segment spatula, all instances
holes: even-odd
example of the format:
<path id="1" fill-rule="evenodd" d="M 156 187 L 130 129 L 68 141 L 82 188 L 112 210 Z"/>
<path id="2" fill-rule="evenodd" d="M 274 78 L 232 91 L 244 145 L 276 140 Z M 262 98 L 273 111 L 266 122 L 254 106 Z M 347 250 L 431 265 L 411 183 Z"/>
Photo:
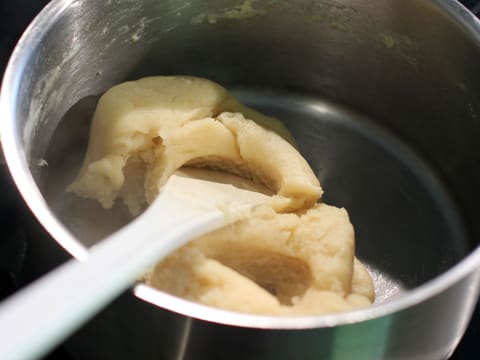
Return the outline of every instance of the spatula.
<path id="1" fill-rule="evenodd" d="M 123 291 L 133 284 L 141 273 L 177 248 L 196 237 L 226 225 L 248 214 L 252 207 L 267 201 L 269 196 L 261 192 L 247 190 L 250 184 L 232 176 L 220 181 L 214 172 L 190 170 L 172 175 L 157 198 L 144 213 L 119 231 L 108 237 L 92 248 L 86 261 L 71 260 L 6 300 L 0 304 L 0 360 L 39 358 L 71 334 Z"/>

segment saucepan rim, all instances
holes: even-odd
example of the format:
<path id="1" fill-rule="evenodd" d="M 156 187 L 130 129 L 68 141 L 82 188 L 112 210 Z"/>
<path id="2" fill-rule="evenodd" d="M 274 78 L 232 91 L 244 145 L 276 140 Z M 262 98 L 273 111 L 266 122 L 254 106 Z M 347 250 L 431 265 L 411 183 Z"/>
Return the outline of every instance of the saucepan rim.
<path id="1" fill-rule="evenodd" d="M 51 212 L 30 171 L 20 136 L 16 133 L 15 122 L 15 100 L 19 93 L 22 69 L 26 66 L 26 61 L 31 53 L 42 40 L 44 35 L 55 22 L 71 7 L 79 4 L 78 0 L 52 0 L 37 16 L 28 27 L 17 44 L 6 68 L 0 92 L 0 134 L 5 159 L 12 177 L 20 193 L 31 210 L 41 224 L 64 249 L 77 259 L 82 261 L 88 258 L 88 248 L 81 244 Z M 217 309 L 195 303 L 161 292 L 143 284 L 137 284 L 132 291 L 138 298 L 161 307 L 186 316 L 226 325 L 267 329 L 303 329 L 329 327 L 350 324 L 388 316 L 419 304 L 441 293 L 480 269 L 480 245 L 453 267 L 429 281 L 387 302 L 362 309 L 340 314 L 296 317 L 283 317 L 250 315 Z M 439 8 L 444 10 L 480 43 L 480 21 L 456 0 L 431 0 Z"/>

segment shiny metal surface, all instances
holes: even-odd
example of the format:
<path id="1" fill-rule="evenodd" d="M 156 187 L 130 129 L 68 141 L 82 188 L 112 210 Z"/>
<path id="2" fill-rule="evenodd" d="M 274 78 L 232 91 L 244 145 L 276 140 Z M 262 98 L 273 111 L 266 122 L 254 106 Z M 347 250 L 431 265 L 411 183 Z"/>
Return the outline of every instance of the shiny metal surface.
<path id="1" fill-rule="evenodd" d="M 462 335 L 478 297 L 480 282 L 480 225 L 476 220 L 476 206 L 479 201 L 480 157 L 478 138 L 480 131 L 480 23 L 455 1 L 381 1 L 354 0 L 318 1 L 189 1 L 67 0 L 52 2 L 36 19 L 18 45 L 5 74 L 0 102 L 2 143 L 11 172 L 26 201 L 47 230 L 75 257 L 84 257 L 96 230 L 82 234 L 76 227 L 62 220 L 63 208 L 70 200 L 51 185 L 53 175 L 66 183 L 73 174 L 60 171 L 71 145 L 77 152 L 86 138 L 79 135 L 79 144 L 68 144 L 52 149 L 50 139 L 59 137 L 57 127 L 64 114 L 82 99 L 99 94 L 116 82 L 147 75 L 180 73 L 207 77 L 235 90 L 247 102 L 284 120 L 297 138 L 299 146 L 317 172 L 326 190 L 327 201 L 348 208 L 357 231 L 358 252 L 374 272 L 392 279 L 384 294 L 398 285 L 404 291 L 368 309 L 342 315 L 288 319 L 246 316 L 200 307 L 139 286 L 134 291 L 144 302 L 125 294 L 108 311 L 67 344 L 77 358 L 163 358 L 192 358 L 200 354 L 206 358 L 233 358 L 426 359 L 448 358 Z M 88 116 L 78 116 L 69 124 L 83 131 L 88 128 Z M 79 115 L 91 112 L 91 104 L 83 105 Z M 106 348 L 90 346 L 100 339 Z M 44 158 L 50 166 L 38 166 Z M 182 314 L 164 310 L 147 301 Z"/>

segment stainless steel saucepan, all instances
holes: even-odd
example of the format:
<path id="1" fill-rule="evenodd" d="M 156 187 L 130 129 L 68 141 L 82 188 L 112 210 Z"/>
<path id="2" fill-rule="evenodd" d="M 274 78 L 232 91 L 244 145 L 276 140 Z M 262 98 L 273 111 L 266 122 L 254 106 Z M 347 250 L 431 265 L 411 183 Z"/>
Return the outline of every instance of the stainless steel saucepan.
<path id="1" fill-rule="evenodd" d="M 64 344 L 73 358 L 210 359 L 448 359 L 460 340 L 476 304 L 480 287 L 480 223 L 477 218 L 480 188 L 480 23 L 455 0 L 293 0 L 185 0 L 53 0 L 35 19 L 18 44 L 5 73 L 0 100 L 2 145 L 11 174 L 29 207 L 51 235 L 74 257 L 82 259 L 94 244 L 129 221 L 121 205 L 108 212 L 92 202 L 79 200 L 63 190 L 76 174 L 87 141 L 90 118 L 99 95 L 121 81 L 152 75 L 183 74 L 207 77 L 231 89 L 243 102 L 283 120 L 296 138 L 299 148 L 317 173 L 325 190 L 325 202 L 348 208 L 356 232 L 357 254 L 368 266 L 376 284 L 377 302 L 367 309 L 338 315 L 286 318 L 246 315 L 209 308 L 167 295 L 139 283 Z"/>

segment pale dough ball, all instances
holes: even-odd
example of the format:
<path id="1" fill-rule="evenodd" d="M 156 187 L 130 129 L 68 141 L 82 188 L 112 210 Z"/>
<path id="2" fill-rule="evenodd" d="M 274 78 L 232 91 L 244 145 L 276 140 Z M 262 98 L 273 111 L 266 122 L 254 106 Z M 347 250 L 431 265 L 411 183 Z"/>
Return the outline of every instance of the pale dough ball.
<path id="1" fill-rule="evenodd" d="M 80 172 L 68 189 L 83 197 L 97 200 L 106 208 L 111 208 L 117 198 L 121 198 L 135 216 L 156 198 L 161 188 L 175 171 L 184 166 L 205 167 L 243 176 L 269 188 L 274 194 L 268 204 L 255 210 L 250 217 L 199 238 L 172 254 L 144 276 L 147 283 L 166 292 L 208 305 L 246 313 L 278 315 L 303 315 L 335 313 L 369 305 L 374 300 L 374 288 L 368 271 L 354 256 L 355 249 L 354 232 L 346 210 L 318 203 L 322 193 L 320 183 L 307 162 L 297 150 L 289 132 L 278 120 L 261 114 L 241 104 L 221 86 L 205 79 L 190 77 L 165 76 L 147 78 L 121 84 L 112 88 L 101 97 L 93 118 L 87 152 Z"/>

